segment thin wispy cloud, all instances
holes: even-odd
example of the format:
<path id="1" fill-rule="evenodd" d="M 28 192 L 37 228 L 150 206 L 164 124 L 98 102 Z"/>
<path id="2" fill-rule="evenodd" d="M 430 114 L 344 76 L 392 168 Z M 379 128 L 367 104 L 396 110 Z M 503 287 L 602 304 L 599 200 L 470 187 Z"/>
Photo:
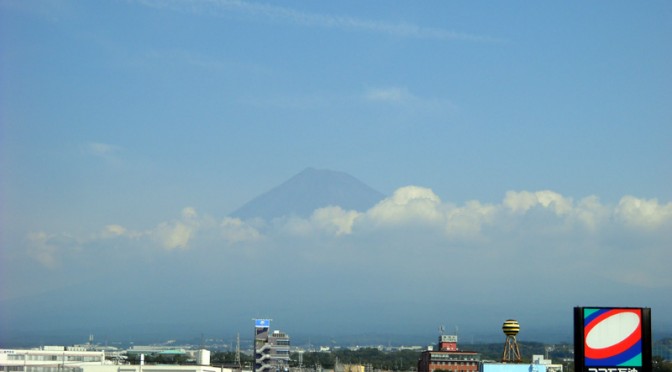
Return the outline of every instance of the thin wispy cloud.
<path id="1" fill-rule="evenodd" d="M 413 117 L 417 119 L 418 115 L 426 114 L 443 116 L 456 111 L 460 108 L 455 103 L 448 99 L 437 97 L 422 97 L 411 92 L 406 87 L 392 86 L 386 87 L 372 87 L 365 90 L 363 94 L 359 97 L 362 101 L 373 106 L 397 107 L 412 113 Z"/>
<path id="2" fill-rule="evenodd" d="M 117 146 L 105 143 L 97 142 L 87 142 L 83 147 L 86 153 L 89 155 L 103 159 L 112 162 L 116 162 L 120 153 L 122 149 Z"/>
<path id="3" fill-rule="evenodd" d="M 369 101 L 378 102 L 388 102 L 397 103 L 405 101 L 417 99 L 417 98 L 410 94 L 408 90 L 404 88 L 394 87 L 387 88 L 375 88 L 367 90 L 364 95 L 365 99 Z"/>
<path id="4" fill-rule="evenodd" d="M 138 2 L 155 8 L 215 16 L 223 16 L 229 14 L 236 13 L 278 22 L 315 27 L 338 29 L 348 31 L 363 31 L 399 37 L 448 41 L 493 42 L 503 42 L 499 38 L 469 33 L 453 31 L 441 28 L 427 27 L 407 22 L 394 22 L 365 19 L 347 16 L 306 12 L 290 8 L 261 3 L 236 0 L 195 0 L 187 1 L 165 0 L 139 0 Z"/>

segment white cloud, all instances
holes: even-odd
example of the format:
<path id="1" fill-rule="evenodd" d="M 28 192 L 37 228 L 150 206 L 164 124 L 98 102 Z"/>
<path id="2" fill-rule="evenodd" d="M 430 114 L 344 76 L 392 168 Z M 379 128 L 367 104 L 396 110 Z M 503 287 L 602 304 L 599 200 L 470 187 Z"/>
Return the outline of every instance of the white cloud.
<path id="1" fill-rule="evenodd" d="M 608 221 L 610 217 L 609 208 L 601 204 L 596 196 L 590 196 L 580 200 L 575 207 L 572 208 L 570 212 L 571 216 L 570 217 L 581 226 L 592 232 L 596 232 L 600 228 L 604 226 Z"/>
<path id="2" fill-rule="evenodd" d="M 116 224 L 112 224 L 104 227 L 103 231 L 99 234 L 93 236 L 93 239 L 108 239 L 126 236 L 128 236 L 129 233 L 126 228 L 120 225 Z"/>
<path id="3" fill-rule="evenodd" d="M 287 297 L 311 303 L 321 295 L 315 288 L 328 287 L 331 304 L 357 303 L 378 308 L 412 308 L 414 298 L 432 298 L 429 308 L 454 308 L 456 312 L 478 317 L 504 311 L 542 313 L 563 311 L 581 303 L 626 306 L 649 306 L 660 309 L 669 308 L 671 301 L 663 294 L 672 291 L 672 273 L 668 267 L 672 259 L 672 217 L 669 203 L 629 196 L 614 204 L 604 203 L 594 196 L 575 199 L 549 191 L 514 191 L 491 203 L 475 200 L 457 204 L 445 201 L 429 188 L 410 186 L 401 188 L 369 210 L 360 213 L 333 206 L 316 210 L 310 217 L 271 221 L 209 218 L 189 206 L 145 231 L 120 223 L 107 225 L 84 239 L 62 233 L 36 232 L 27 236 L 25 249 L 13 249 L 7 264 L 37 291 L 50 284 L 60 285 L 98 279 L 113 288 L 129 282 L 147 294 L 175 293 L 164 285 L 176 279 L 176 272 L 193 301 L 218 293 L 251 294 L 241 302 L 254 304 L 254 298 L 268 286 L 268 277 L 282 278 L 270 301 L 286 304 Z M 432 296 L 442 284 L 450 294 L 449 298 Z M 404 310 L 391 316 L 404 317 Z"/>
<path id="4" fill-rule="evenodd" d="M 322 230 L 330 232 L 337 236 L 348 234 L 352 234 L 352 229 L 356 219 L 360 216 L 360 213 L 356 211 L 347 211 L 337 206 L 331 206 L 329 207 L 321 208 L 314 211 L 310 219 L 312 223 L 317 226 Z"/>
<path id="5" fill-rule="evenodd" d="M 462 207 L 453 208 L 448 210 L 446 216 L 446 232 L 448 236 L 459 237 L 476 237 L 481 233 L 481 229 L 484 224 L 491 223 L 497 211 L 497 207 L 493 205 L 483 204 L 477 201 L 469 201 Z"/>
<path id="6" fill-rule="evenodd" d="M 661 206 L 657 199 L 641 199 L 631 196 L 623 196 L 615 212 L 618 219 L 622 220 L 627 226 L 649 229 L 655 229 L 667 224 L 668 226 L 672 220 L 672 202 Z"/>
<path id="7" fill-rule="evenodd" d="M 386 109 L 393 107 L 399 110 L 395 115 L 402 114 L 405 116 L 415 118 L 416 122 L 421 115 L 440 115 L 441 117 L 456 112 L 459 107 L 448 99 L 432 97 L 421 97 L 414 94 L 405 87 L 391 86 L 387 87 L 375 87 L 367 88 L 360 97 L 365 102 L 371 104 L 384 105 Z"/>
<path id="8" fill-rule="evenodd" d="M 109 225 L 105 227 L 105 232 L 116 236 L 123 235 L 126 231 L 126 230 L 123 226 L 117 225 Z"/>
<path id="9" fill-rule="evenodd" d="M 99 156 L 103 158 L 107 158 L 113 155 L 121 150 L 121 148 L 117 146 L 111 145 L 106 143 L 96 142 L 89 142 L 83 147 L 92 155 Z"/>
<path id="10" fill-rule="evenodd" d="M 483 261 L 485 265 L 494 265 L 493 270 L 502 265 L 518 263 L 539 275 L 547 275 L 544 270 L 557 271 L 555 267 L 563 267 L 570 272 L 587 272 L 607 280 L 630 285 L 654 287 L 672 286 L 672 277 L 667 266 L 672 257 L 669 247 L 672 243 L 672 203 L 662 204 L 654 199 L 642 199 L 631 196 L 623 197 L 617 205 L 603 205 L 596 196 L 588 196 L 577 201 L 552 191 L 508 191 L 500 203 L 489 204 L 474 200 L 458 205 L 444 202 L 430 189 L 417 186 L 406 186 L 398 189 L 389 197 L 363 213 L 334 206 L 318 209 L 308 218 L 281 218 L 273 221 L 245 220 L 227 217 L 218 222 L 208 216 L 200 216 L 193 207 L 183 208 L 180 218 L 158 223 L 154 228 L 144 231 L 135 231 L 119 224 L 108 225 L 100 232 L 84 239 L 65 234 L 33 233 L 28 236 L 28 255 L 45 267 L 56 268 L 69 257 L 86 253 L 88 246 L 141 249 L 150 256 L 162 250 L 180 250 L 207 251 L 209 247 L 241 245 L 253 249 L 256 258 L 276 252 L 295 253 L 297 260 L 319 257 L 321 261 L 362 262 L 381 259 L 380 254 L 389 255 L 387 264 L 400 265 L 394 257 L 404 257 L 405 261 L 417 259 L 406 257 L 404 252 L 417 250 L 428 257 L 443 257 L 450 260 Z M 275 245 L 283 245 L 282 249 L 265 251 Z"/>
<path id="11" fill-rule="evenodd" d="M 441 204 L 441 200 L 431 189 L 415 186 L 407 186 L 399 189 L 389 198 L 385 199 L 369 210 L 366 214 L 367 219 L 374 223 L 374 225 L 395 225 L 407 223 L 413 224 L 431 222 L 435 223 L 440 222 L 442 215 L 440 210 Z"/>
<path id="12" fill-rule="evenodd" d="M 379 102 L 383 102 L 398 103 L 411 100 L 416 99 L 406 88 L 392 87 L 387 88 L 372 88 L 367 90 L 364 95 L 365 99 L 369 101 Z"/>
<path id="13" fill-rule="evenodd" d="M 109 163 L 114 164 L 118 163 L 123 149 L 118 146 L 110 144 L 98 142 L 89 142 L 83 145 L 84 150 L 88 155 L 96 157 L 104 160 Z"/>
<path id="14" fill-rule="evenodd" d="M 312 224 L 310 220 L 297 217 L 285 217 L 281 218 L 277 218 L 273 220 L 273 229 L 267 233 L 270 235 L 285 235 L 300 237 L 308 237 L 318 230 L 318 228 Z"/>
<path id="15" fill-rule="evenodd" d="M 570 212 L 572 208 L 572 199 L 563 197 L 563 196 L 555 192 L 547 190 L 534 192 L 523 191 L 519 192 L 511 191 L 507 192 L 503 203 L 512 211 L 516 213 L 523 213 L 536 206 L 541 206 L 550 210 L 551 210 L 558 215 L 564 215 Z"/>
<path id="16" fill-rule="evenodd" d="M 191 227 L 181 222 L 174 222 L 170 223 L 162 223 L 153 231 L 153 235 L 155 236 L 164 248 L 169 249 L 181 248 L 183 249 L 187 248 L 190 239 L 194 231 Z"/>
<path id="17" fill-rule="evenodd" d="M 198 216 L 197 212 L 196 211 L 193 207 L 185 207 L 182 211 L 182 215 L 183 219 L 187 219 L 191 220 L 197 218 Z"/>
<path id="18" fill-rule="evenodd" d="M 235 243 L 249 241 L 256 241 L 263 238 L 262 234 L 257 229 L 237 218 L 226 217 L 222 222 L 220 226 L 222 231 L 222 234 L 225 240 L 231 243 Z"/>
<path id="19" fill-rule="evenodd" d="M 181 212 L 182 219 L 178 221 L 166 222 L 162 222 L 154 229 L 147 233 L 151 236 L 158 240 L 163 247 L 170 250 L 176 248 L 185 249 L 189 248 L 190 241 L 198 230 L 202 228 L 205 220 L 199 219 L 198 214 L 194 208 L 190 207 L 185 207 Z"/>
<path id="20" fill-rule="evenodd" d="M 49 242 L 54 237 L 42 232 L 35 232 L 28 235 L 29 247 L 28 254 L 36 260 L 42 265 L 48 268 L 54 268 L 58 265 L 57 254 L 57 246 Z"/>

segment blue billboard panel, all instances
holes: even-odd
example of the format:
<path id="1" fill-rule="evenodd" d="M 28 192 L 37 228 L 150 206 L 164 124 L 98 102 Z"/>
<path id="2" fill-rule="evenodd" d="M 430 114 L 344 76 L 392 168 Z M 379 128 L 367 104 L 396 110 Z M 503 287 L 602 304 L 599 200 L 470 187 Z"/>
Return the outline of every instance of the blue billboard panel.
<path id="1" fill-rule="evenodd" d="M 270 326 L 270 320 L 268 319 L 255 319 L 255 327 L 258 328 L 269 328 Z"/>

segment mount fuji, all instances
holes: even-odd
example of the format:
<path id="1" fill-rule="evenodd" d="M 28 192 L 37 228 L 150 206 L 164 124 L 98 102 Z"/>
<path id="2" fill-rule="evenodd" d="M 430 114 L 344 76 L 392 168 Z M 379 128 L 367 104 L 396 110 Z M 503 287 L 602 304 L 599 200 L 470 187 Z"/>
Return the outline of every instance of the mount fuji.
<path id="1" fill-rule="evenodd" d="M 315 209 L 330 206 L 339 206 L 344 209 L 349 210 L 365 211 L 383 199 L 385 195 L 375 190 L 356 178 L 346 173 L 330 170 L 307 168 L 276 187 L 248 202 L 231 214 L 231 216 L 243 219 L 257 218 L 270 219 L 286 216 L 309 217 Z"/>

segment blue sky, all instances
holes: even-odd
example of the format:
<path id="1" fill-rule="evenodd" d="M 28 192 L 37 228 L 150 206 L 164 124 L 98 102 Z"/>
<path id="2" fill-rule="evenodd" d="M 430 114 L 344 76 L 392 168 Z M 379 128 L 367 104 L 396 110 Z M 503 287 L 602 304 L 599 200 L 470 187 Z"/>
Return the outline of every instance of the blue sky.
<path id="1" fill-rule="evenodd" d="M 3 277 L 0 295 L 9 300 L 82 283 L 82 275 L 108 286 L 118 279 L 99 257 L 133 256 L 137 261 L 120 259 L 121 271 L 142 268 L 149 272 L 132 278 L 148 284 L 137 293 L 149 292 L 187 257 L 211 271 L 217 266 L 208 257 L 227 264 L 231 282 L 211 286 L 232 294 L 263 283 L 235 283 L 248 263 L 267 273 L 285 255 L 294 273 L 285 297 L 297 296 L 309 302 L 324 280 L 334 282 L 333 304 L 355 300 L 363 305 L 334 312 L 393 307 L 386 298 L 393 297 L 406 309 L 417 308 L 411 298 L 434 295 L 447 274 L 470 290 L 458 291 L 463 307 L 494 308 L 510 300 L 499 296 L 508 277 L 500 259 L 516 268 L 517 293 L 553 292 L 554 301 L 519 300 L 520 314 L 556 311 L 561 323 L 575 305 L 652 306 L 669 327 L 672 302 L 655 294 L 671 292 L 672 233 L 672 41 L 672 5 L 668 2 L 519 2 L 397 1 L 279 2 L 215 0 L 31 1 L 1 0 L 0 5 L 0 210 Z M 311 219 L 251 222 L 227 218 L 228 213 L 307 167 L 344 171 L 391 197 L 370 211 L 319 210 Z M 388 318 L 417 317 L 407 324 L 434 330 L 434 324 L 469 321 L 466 315 L 427 310 L 416 315 L 391 311 Z M 298 320 L 301 316 L 259 302 L 239 314 L 256 309 Z M 426 279 L 412 274 L 430 258 Z M 482 310 L 482 316 L 499 323 L 499 314 Z M 381 262 L 404 275 L 395 277 L 379 266 Z M 434 303 L 437 308 L 454 305 L 445 298 Z M 595 285 L 576 291 L 587 280 Z M 5 325 L 17 314 L 5 314 Z M 557 279 L 562 271 L 572 278 Z"/>

